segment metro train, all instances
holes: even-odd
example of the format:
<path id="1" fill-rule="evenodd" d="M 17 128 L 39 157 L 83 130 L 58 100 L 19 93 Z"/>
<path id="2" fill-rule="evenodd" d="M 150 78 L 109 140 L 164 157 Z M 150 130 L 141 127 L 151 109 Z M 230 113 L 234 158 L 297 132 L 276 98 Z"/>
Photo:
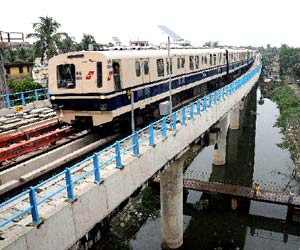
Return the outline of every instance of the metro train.
<path id="1" fill-rule="evenodd" d="M 224 85 L 248 69 L 254 61 L 255 51 L 244 49 L 171 49 L 169 58 L 167 50 L 140 50 L 106 51 L 88 51 L 72 52 L 55 56 L 49 60 L 49 83 L 50 99 L 54 108 L 56 108 L 62 120 L 71 124 L 84 124 L 90 126 L 97 126 L 115 124 L 130 124 L 131 98 L 131 91 L 133 91 L 134 99 L 135 118 L 137 123 L 142 120 L 159 116 L 158 105 L 169 98 L 169 82 L 171 78 L 172 96 L 172 103 L 175 108 L 204 94 L 210 90 Z"/>

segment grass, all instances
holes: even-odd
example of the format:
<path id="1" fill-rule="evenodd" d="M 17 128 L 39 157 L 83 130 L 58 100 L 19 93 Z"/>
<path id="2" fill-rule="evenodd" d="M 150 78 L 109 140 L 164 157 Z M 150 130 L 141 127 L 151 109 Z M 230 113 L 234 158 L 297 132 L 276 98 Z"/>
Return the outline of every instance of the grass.
<path id="1" fill-rule="evenodd" d="M 269 83 L 264 83 L 262 92 L 272 100 L 277 103 L 278 107 L 280 111 L 280 115 L 277 120 L 275 125 L 280 128 L 282 132 L 285 136 L 282 143 L 278 144 L 282 148 L 284 148 L 289 150 L 291 154 L 291 157 L 295 165 L 296 176 L 300 179 L 300 100 L 286 82 L 279 83 L 271 82 Z"/>

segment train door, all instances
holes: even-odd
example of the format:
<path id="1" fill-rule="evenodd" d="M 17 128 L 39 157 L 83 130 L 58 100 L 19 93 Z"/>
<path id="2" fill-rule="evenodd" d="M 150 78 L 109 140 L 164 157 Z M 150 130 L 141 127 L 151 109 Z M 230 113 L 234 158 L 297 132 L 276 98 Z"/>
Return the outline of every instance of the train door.
<path id="1" fill-rule="evenodd" d="M 113 68 L 113 76 L 115 89 L 116 91 L 121 89 L 121 70 L 120 66 L 121 68 L 120 60 L 113 60 L 112 64 Z"/>

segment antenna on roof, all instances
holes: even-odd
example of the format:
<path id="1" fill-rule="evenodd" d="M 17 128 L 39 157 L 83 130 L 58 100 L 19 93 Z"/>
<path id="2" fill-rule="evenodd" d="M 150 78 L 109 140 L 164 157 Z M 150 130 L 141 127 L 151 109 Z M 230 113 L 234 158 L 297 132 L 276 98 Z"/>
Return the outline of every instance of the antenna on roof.
<path id="1" fill-rule="evenodd" d="M 121 42 L 119 38 L 117 37 L 112 37 L 113 41 L 115 42 L 117 46 L 120 46 L 121 44 Z"/>
<path id="2" fill-rule="evenodd" d="M 163 25 L 158 25 L 159 30 L 160 29 L 175 41 L 184 41 L 184 39 L 182 38 L 173 31 L 169 29 L 169 28 Z"/>

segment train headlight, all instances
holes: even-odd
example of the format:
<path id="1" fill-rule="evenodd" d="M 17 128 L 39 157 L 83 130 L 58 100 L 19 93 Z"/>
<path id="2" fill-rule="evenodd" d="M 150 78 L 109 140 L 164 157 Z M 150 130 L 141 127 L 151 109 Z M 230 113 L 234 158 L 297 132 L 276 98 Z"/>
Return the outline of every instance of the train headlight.
<path id="1" fill-rule="evenodd" d="M 51 96 L 50 98 L 51 100 L 55 100 L 56 99 L 55 96 Z"/>
<path id="2" fill-rule="evenodd" d="M 98 98 L 102 99 L 105 99 L 105 96 L 102 95 Z"/>

